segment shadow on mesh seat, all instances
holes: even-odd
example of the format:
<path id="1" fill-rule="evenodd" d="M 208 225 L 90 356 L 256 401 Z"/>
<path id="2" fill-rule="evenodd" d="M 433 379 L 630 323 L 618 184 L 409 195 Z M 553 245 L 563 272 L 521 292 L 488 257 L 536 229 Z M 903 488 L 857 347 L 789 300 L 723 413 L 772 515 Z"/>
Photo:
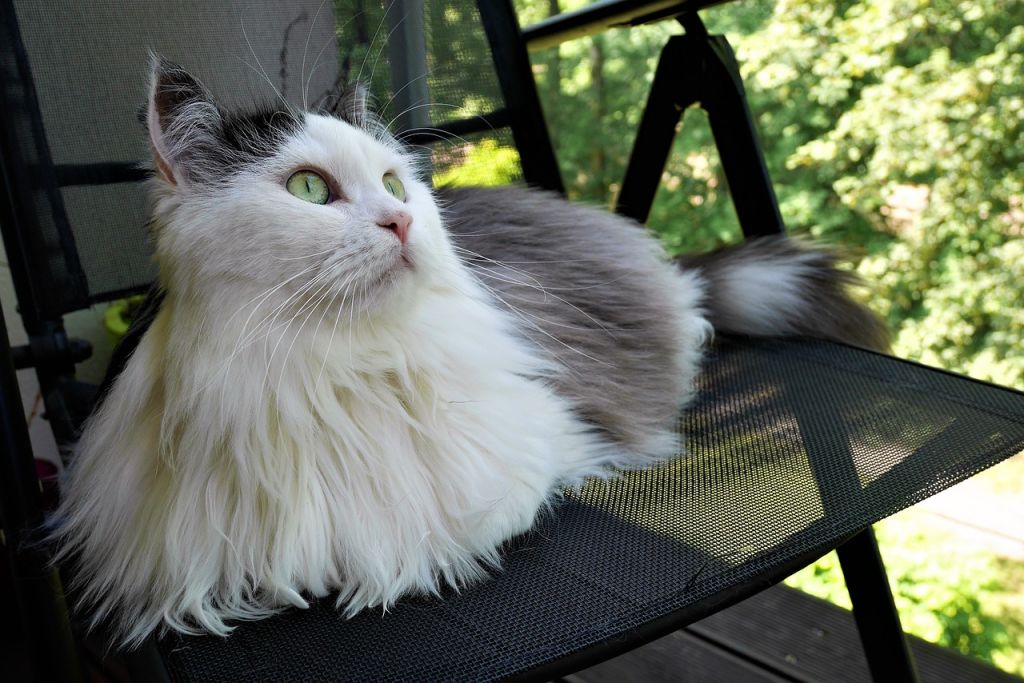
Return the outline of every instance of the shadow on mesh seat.
<path id="1" fill-rule="evenodd" d="M 551 678 L 614 655 L 740 601 L 839 546 L 873 670 L 893 651 L 906 660 L 890 672 L 913 676 L 869 532 L 869 525 L 1024 449 L 1024 395 L 862 350 L 810 340 L 764 341 L 721 339 L 708 359 L 698 402 L 679 419 L 690 453 L 669 463 L 569 493 L 531 532 L 506 544 L 504 567 L 491 580 L 443 599 L 407 599 L 386 615 L 369 611 L 345 621 L 328 601 L 239 627 L 230 638 L 166 636 L 124 659 L 135 677 L 182 680 L 443 679 Z M 747 236 L 782 230 L 781 220 L 727 42 L 704 32 L 695 11 L 708 3 L 605 2 L 520 32 L 509 2 L 479 2 L 479 10 L 430 0 L 356 9 L 360 2 L 304 2 L 259 9 L 185 1 L 149 6 L 97 3 L 64 9 L 68 14 L 56 24 L 41 3 L 3 2 L 2 172 L 7 192 L 0 217 L 29 346 L 10 350 L 4 334 L 2 373 L 6 448 L 3 477 L 4 528 L 22 602 L 19 636 L 40 678 L 71 673 L 76 647 L 61 625 L 61 596 L 40 584 L 45 558 L 19 542 L 40 518 L 19 396 L 11 366 L 35 367 L 56 435 L 70 444 L 92 393 L 73 373 L 89 349 L 64 333 L 64 314 L 146 288 L 153 276 L 144 229 L 143 173 L 136 165 L 147 153 L 133 116 L 143 92 L 146 47 L 186 61 L 230 102 L 266 92 L 267 78 L 285 98 L 297 104 L 365 71 L 410 145 L 455 138 L 517 148 L 525 182 L 559 191 L 561 183 L 539 109 L 523 39 L 554 42 L 636 17 L 647 21 L 682 14 L 686 35 L 672 39 L 662 58 L 620 200 L 619 211 L 644 219 L 682 107 L 698 100 L 708 111 L 730 183 L 746 199 L 740 215 Z M 484 111 L 464 121 L 423 105 L 427 100 L 458 101 L 469 90 Z M 455 161 L 442 151 L 432 158 L 442 171 Z M 305 56 L 322 69 L 297 69 Z"/>

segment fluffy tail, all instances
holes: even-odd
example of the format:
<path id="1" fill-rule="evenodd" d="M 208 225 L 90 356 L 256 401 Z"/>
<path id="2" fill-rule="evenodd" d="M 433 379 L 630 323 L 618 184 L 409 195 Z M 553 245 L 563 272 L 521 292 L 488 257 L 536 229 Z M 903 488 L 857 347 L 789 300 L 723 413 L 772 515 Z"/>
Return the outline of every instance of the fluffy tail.
<path id="1" fill-rule="evenodd" d="M 713 326 L 718 331 L 763 337 L 808 336 L 838 341 L 874 350 L 888 350 L 889 335 L 880 317 L 852 298 L 847 291 L 848 287 L 860 283 L 855 273 L 837 269 L 837 255 L 795 239 L 779 236 L 754 239 L 702 255 L 681 257 L 678 262 L 685 269 L 698 271 L 707 282 L 706 308 Z"/>

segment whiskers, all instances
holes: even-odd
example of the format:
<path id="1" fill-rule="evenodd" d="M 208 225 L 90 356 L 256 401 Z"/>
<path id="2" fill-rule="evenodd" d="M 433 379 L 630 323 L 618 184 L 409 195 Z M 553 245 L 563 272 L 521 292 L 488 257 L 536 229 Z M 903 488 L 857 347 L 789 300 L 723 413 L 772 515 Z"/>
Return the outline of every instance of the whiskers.
<path id="1" fill-rule="evenodd" d="M 555 287 L 542 285 L 539 279 L 525 270 L 515 267 L 512 263 L 489 258 L 469 249 L 457 245 L 453 245 L 456 251 L 470 264 L 473 271 L 482 277 L 487 277 L 500 282 L 517 286 L 527 287 L 541 293 L 545 299 L 550 298 L 557 300 L 585 317 L 597 327 L 611 335 L 607 327 L 601 322 L 582 309 L 566 299 L 552 292 L 557 291 L 579 291 L 612 284 L 622 278 L 618 278 L 598 283 L 575 287 Z M 519 277 L 513 277 L 503 274 L 500 269 L 506 269 Z M 479 261 L 491 264 L 495 267 L 480 266 Z M 553 262 L 534 262 L 538 263 L 555 263 Z"/>
<path id="2" fill-rule="evenodd" d="M 328 355 L 334 342 L 335 333 L 346 308 L 350 309 L 350 324 L 355 322 L 353 312 L 359 307 L 356 287 L 366 275 L 365 263 L 352 268 L 343 263 L 325 264 L 317 262 L 302 269 L 240 305 L 221 324 L 208 319 L 205 323 L 210 335 L 236 330 L 234 343 L 226 356 L 192 394 L 191 399 L 222 382 L 230 368 L 241 356 L 251 354 L 258 343 L 264 345 L 259 353 L 264 365 L 262 385 L 268 394 L 277 394 L 288 369 L 288 360 L 315 315 L 320 314 L 311 336 L 315 339 L 329 316 L 333 316 L 332 332 L 327 347 Z M 281 290 L 302 276 L 310 276 L 285 297 Z M 281 358 L 274 363 L 287 337 L 288 343 Z M 274 367 L 281 367 L 272 385 L 271 374 Z M 247 318 L 239 324 L 235 321 L 244 314 Z M 302 258 L 313 258 L 319 254 L 309 254 Z M 317 268 L 324 268 L 319 272 L 309 275 Z M 322 366 L 317 378 L 324 372 Z"/>
<path id="3" fill-rule="evenodd" d="M 592 355 L 570 343 L 557 334 L 558 329 L 589 333 L 604 333 L 614 337 L 614 333 L 604 325 L 571 302 L 550 292 L 534 277 L 525 272 L 463 248 L 460 258 L 474 276 L 474 281 L 492 300 L 497 302 L 524 326 L 524 331 L 531 331 L 576 355 L 611 369 L 611 364 Z M 593 323 L 594 327 L 575 324 L 566 320 L 554 320 L 539 314 L 520 304 L 530 302 L 529 298 L 515 294 L 507 287 L 500 290 L 494 283 L 488 283 L 485 278 L 489 278 L 503 284 L 533 290 L 556 301 L 558 306 L 564 306 L 575 311 Z M 523 275 L 523 279 L 505 277 L 479 270 L 479 266 L 466 263 L 474 258 L 499 264 Z M 463 289 L 456 284 L 457 278 L 450 278 L 446 284 L 461 295 L 474 298 L 472 293 Z M 572 367 L 563 364 L 561 370 L 570 375 L 578 375 Z M 442 269 L 455 275 L 452 269 Z"/>

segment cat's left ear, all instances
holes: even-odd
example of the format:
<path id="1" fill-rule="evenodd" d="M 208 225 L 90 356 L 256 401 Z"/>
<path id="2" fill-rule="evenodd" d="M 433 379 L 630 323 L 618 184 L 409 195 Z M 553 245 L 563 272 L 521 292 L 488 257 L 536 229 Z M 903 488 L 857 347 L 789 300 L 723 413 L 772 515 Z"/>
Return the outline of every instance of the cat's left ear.
<path id="1" fill-rule="evenodd" d="M 365 129 L 368 121 L 368 103 L 369 93 L 367 87 L 362 83 L 357 82 L 342 88 L 335 97 L 327 98 L 327 111 L 357 128 Z"/>
<path id="2" fill-rule="evenodd" d="M 223 135 L 224 123 L 221 113 L 206 88 L 194 77 L 181 67 L 167 60 L 152 56 L 150 95 L 146 113 L 146 122 L 153 150 L 155 167 L 160 177 L 171 185 L 184 185 L 201 177 L 205 162 L 209 162 L 219 148 Z"/>

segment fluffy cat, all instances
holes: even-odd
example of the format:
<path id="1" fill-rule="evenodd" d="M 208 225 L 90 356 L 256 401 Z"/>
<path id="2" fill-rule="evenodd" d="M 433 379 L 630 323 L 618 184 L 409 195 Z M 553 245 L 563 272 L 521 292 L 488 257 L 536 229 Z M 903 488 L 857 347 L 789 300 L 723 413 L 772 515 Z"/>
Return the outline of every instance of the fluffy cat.
<path id="1" fill-rule="evenodd" d="M 52 533 L 77 569 L 73 595 L 95 624 L 105 620 L 120 643 L 134 646 L 157 629 L 228 634 L 231 620 L 257 618 L 332 592 L 345 613 L 390 605 L 405 594 L 468 584 L 499 563 L 499 544 L 526 530 L 561 487 L 676 455 L 675 417 L 693 394 L 693 382 L 712 327 L 752 335 L 810 334 L 874 347 L 885 343 L 880 323 L 844 293 L 849 277 L 836 270 L 831 256 L 784 238 L 757 241 L 671 265 L 656 242 L 631 221 L 525 189 L 433 190 L 419 179 L 406 151 L 367 114 L 360 89 L 349 90 L 330 112 L 225 113 L 196 79 L 174 64 L 159 60 L 154 66 L 146 121 L 154 154 L 154 233 L 163 303 L 83 432 Z"/>

